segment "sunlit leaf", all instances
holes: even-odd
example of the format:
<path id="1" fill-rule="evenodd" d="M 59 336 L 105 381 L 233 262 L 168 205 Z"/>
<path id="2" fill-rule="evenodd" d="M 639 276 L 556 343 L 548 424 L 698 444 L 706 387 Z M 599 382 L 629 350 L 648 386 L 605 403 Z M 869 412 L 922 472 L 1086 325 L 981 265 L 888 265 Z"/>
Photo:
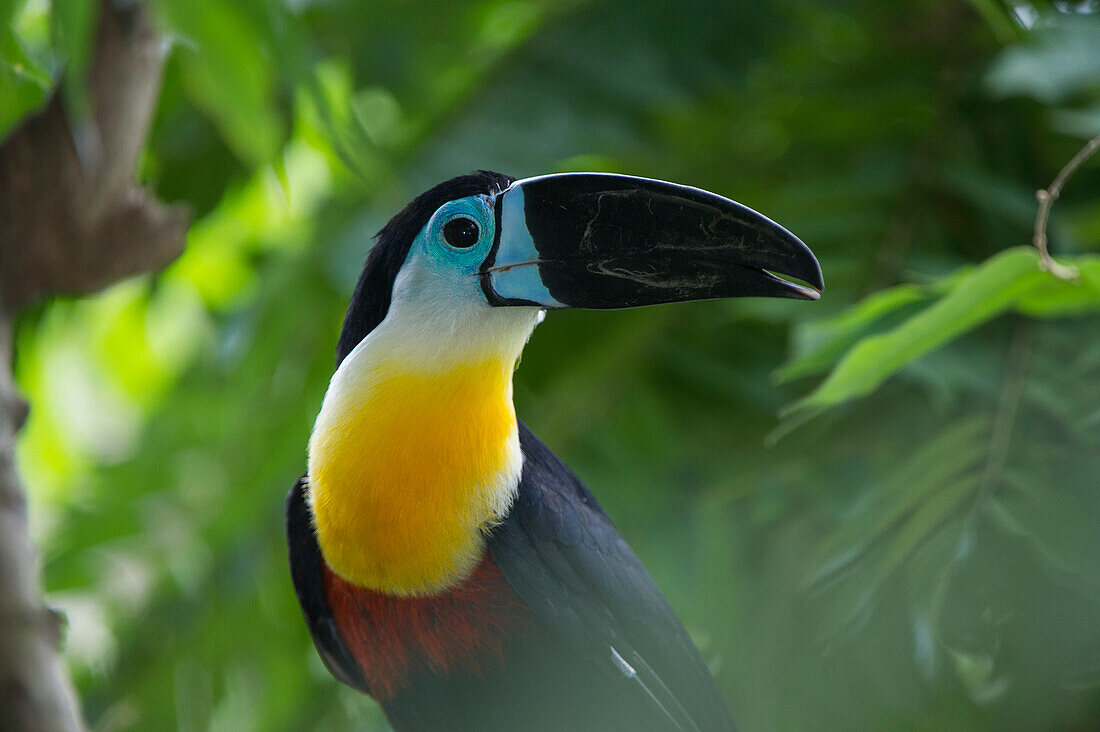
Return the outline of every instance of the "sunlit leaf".
<path id="1" fill-rule="evenodd" d="M 808 396 L 794 405 L 794 409 L 817 409 L 871 393 L 887 378 L 908 363 L 1011 308 L 1022 297 L 1038 290 L 1055 278 L 1039 269 L 1037 252 L 1030 248 L 1022 247 L 1002 252 L 960 280 L 951 291 L 932 305 L 889 332 L 864 339 L 850 349 L 821 385 Z"/>
<path id="2" fill-rule="evenodd" d="M 21 117 L 41 104 L 52 86 L 52 81 L 45 70 L 26 52 L 11 25 L 0 22 L 0 139 L 4 138 L 8 131 Z"/>
<path id="3" fill-rule="evenodd" d="M 862 337 L 874 326 L 891 313 L 932 296 L 924 289 L 914 285 L 903 285 L 872 294 L 865 298 L 854 307 L 828 320 L 808 323 L 802 327 L 798 339 L 799 346 L 804 352 L 776 370 L 775 376 L 780 383 L 825 370 L 835 363 L 849 347 Z"/>
<path id="4" fill-rule="evenodd" d="M 71 114 L 80 119 L 90 114 L 86 80 L 90 69 L 93 42 L 99 10 L 99 3 L 94 0 L 53 0 L 51 18 L 53 26 L 54 44 L 65 65 L 63 80 L 64 97 Z"/>
<path id="5" fill-rule="evenodd" d="M 215 122 L 231 147 L 246 162 L 252 164 L 266 163 L 274 157 L 285 135 L 285 123 L 274 98 L 276 80 L 271 48 L 250 14 L 236 3 L 192 2 L 185 0 L 159 0 L 158 5 L 171 29 L 186 39 L 175 51 L 186 70 L 184 78 L 188 90 L 196 102 Z"/>
<path id="6" fill-rule="evenodd" d="M 1015 305 L 1016 310 L 1027 315 L 1046 318 L 1064 316 L 1068 316 L 1100 311 L 1100 257 L 1092 256 L 1083 256 L 1072 259 L 1072 266 L 1078 275 L 1078 280 L 1070 281 L 1053 278 L 1032 290 L 1021 294 Z"/>

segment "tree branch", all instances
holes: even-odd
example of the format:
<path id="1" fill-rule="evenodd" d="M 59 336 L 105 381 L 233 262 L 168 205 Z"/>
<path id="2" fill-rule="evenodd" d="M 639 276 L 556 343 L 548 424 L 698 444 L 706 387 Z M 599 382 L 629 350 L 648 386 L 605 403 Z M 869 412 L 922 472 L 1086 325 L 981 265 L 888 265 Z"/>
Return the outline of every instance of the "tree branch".
<path id="1" fill-rule="evenodd" d="M 27 415 L 27 404 L 17 395 L 10 370 L 12 322 L 10 316 L 0 315 L 0 391 L 0 730 L 46 730 L 62 732 L 81 729 L 76 698 L 56 653 L 60 630 L 59 617 L 42 604 L 36 563 L 27 532 L 25 499 L 14 464 L 15 434 Z"/>
<path id="2" fill-rule="evenodd" d="M 14 463 L 15 435 L 27 416 L 27 406 L 17 393 L 11 369 L 13 325 L 17 308 L 33 300 L 55 294 L 82 294 L 96 291 L 123 277 L 162 267 L 181 253 L 189 215 L 184 207 L 166 206 L 132 181 L 155 108 L 164 63 L 161 44 L 140 4 L 131 0 L 102 0 L 88 82 L 90 117 L 76 120 L 67 114 L 61 96 L 56 93 L 42 112 L 22 123 L 0 147 L 0 730 L 64 732 L 83 729 L 78 703 L 57 654 L 61 623 L 58 615 L 43 605 L 34 553 L 28 536 L 25 497 Z"/>
<path id="3" fill-rule="evenodd" d="M 133 182 L 135 165 L 142 150 L 159 91 L 163 61 L 161 42 L 140 5 L 102 2 L 94 55 L 88 80 L 91 117 L 75 121 L 67 115 L 61 95 L 56 93 L 43 111 L 17 128 L 0 148 L 0 302 L 12 310 L 37 298 L 54 294 L 84 294 L 96 291 L 119 279 L 166 265 L 182 251 L 188 214 L 184 207 L 163 205 Z"/>

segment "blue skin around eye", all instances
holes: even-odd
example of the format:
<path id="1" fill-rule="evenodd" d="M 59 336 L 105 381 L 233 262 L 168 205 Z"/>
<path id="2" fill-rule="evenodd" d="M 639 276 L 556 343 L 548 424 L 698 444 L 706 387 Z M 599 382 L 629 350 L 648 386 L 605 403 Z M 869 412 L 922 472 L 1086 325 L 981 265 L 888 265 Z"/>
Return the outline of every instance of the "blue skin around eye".
<path id="1" fill-rule="evenodd" d="M 487 255 L 494 237 L 494 226 L 493 213 L 485 196 L 473 196 L 448 203 L 439 210 L 417 238 L 417 249 L 426 255 L 432 266 L 443 274 L 450 272 L 457 272 L 470 275 L 476 274 L 482 261 Z M 467 248 L 455 248 L 446 244 L 442 235 L 444 225 L 457 216 L 466 216 L 477 222 L 480 232 L 478 244 Z"/>
<path id="2" fill-rule="evenodd" d="M 477 276 L 481 264 L 488 255 L 494 238 L 495 223 L 491 200 L 484 196 L 474 196 L 449 202 L 437 212 L 417 237 L 406 262 L 406 267 L 419 263 L 427 266 L 438 275 L 436 286 L 456 298 L 484 297 Z M 496 200 L 501 207 L 501 241 L 493 264 L 497 267 L 538 260 L 538 253 L 525 223 L 522 190 L 514 187 Z M 551 308 L 566 307 L 551 295 L 540 279 L 537 265 L 524 265 L 501 271 L 494 271 L 490 276 L 492 289 L 502 298 L 527 301 Z M 442 235 L 444 225 L 457 216 L 468 216 L 476 221 L 480 230 L 479 242 L 472 247 L 459 249 L 446 245 Z"/>
<path id="3" fill-rule="evenodd" d="M 435 301 L 438 307 L 448 307 L 447 302 L 454 303 L 476 300 L 484 301 L 478 274 L 481 263 L 488 254 L 494 237 L 494 216 L 486 196 L 472 196 L 447 203 L 437 211 L 417 236 L 403 267 L 431 271 L 431 280 L 424 280 L 424 287 L 430 288 L 419 295 Z M 446 244 L 442 234 L 443 226 L 457 216 L 466 216 L 477 222 L 480 232 L 478 244 L 467 248 L 456 248 Z"/>

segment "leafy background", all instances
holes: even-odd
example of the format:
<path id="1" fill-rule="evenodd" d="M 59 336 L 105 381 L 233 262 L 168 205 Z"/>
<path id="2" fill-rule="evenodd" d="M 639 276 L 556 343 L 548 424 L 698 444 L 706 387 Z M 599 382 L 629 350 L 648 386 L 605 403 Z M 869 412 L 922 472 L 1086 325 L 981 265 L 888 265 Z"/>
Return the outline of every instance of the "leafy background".
<path id="1" fill-rule="evenodd" d="M 88 300 L 44 302 L 23 316 L 16 372 L 35 409 L 19 446 L 50 598 L 69 618 L 64 651 L 95 729 L 384 729 L 377 707 L 331 680 L 314 654 L 289 585 L 281 521 L 282 497 L 303 468 L 305 443 L 328 378 L 342 312 L 374 232 L 409 198 L 437 181 L 481 166 L 520 176 L 563 170 L 608 170 L 686 182 L 729 195 L 786 224 L 819 253 L 828 286 L 821 303 L 733 300 L 612 313 L 556 312 L 536 332 L 516 379 L 517 411 L 593 488 L 685 620 L 744 729 L 1092 729 L 1100 724 L 1100 165 L 1080 169 L 1053 210 L 1054 252 L 1081 275 L 1070 284 L 1041 271 L 1029 246 L 1037 190 L 1100 128 L 1100 6 L 1098 2 L 809 0 L 636 2 L 489 0 L 461 3 L 329 0 L 157 0 L 153 5 L 171 44 L 162 97 L 140 174 L 164 199 L 187 201 L 196 213 L 184 256 L 160 275 L 128 281 Z M 46 100 L 64 69 L 85 64 L 95 5 L 81 0 L 5 0 L 0 5 L 0 135 Z M 80 84 L 62 88 L 71 109 L 81 109 Z"/>

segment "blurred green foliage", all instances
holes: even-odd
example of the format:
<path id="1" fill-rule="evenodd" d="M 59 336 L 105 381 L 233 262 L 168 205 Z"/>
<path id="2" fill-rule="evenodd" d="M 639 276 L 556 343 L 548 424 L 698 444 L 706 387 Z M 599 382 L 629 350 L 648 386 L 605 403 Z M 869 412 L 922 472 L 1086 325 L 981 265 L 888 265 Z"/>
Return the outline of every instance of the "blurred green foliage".
<path id="1" fill-rule="evenodd" d="M 65 652 L 95 729 L 328 729 L 385 727 L 374 704 L 335 683 L 317 660 L 288 583 L 281 520 L 282 498 L 303 468 L 306 439 L 329 375 L 342 312 L 375 230 L 410 197 L 435 182 L 481 166 L 519 176 L 574 169 L 610 170 L 680 181 L 722 192 L 784 222 L 820 255 L 828 287 L 820 304 L 735 300 L 614 313 L 556 312 L 538 329 L 516 378 L 517 411 L 593 488 L 694 633 L 743 729 L 1089 729 L 1100 719 L 1100 165 L 1080 169 L 1055 206 L 1050 232 L 1055 254 L 1081 271 L 1073 284 L 1040 271 L 1029 244 L 1037 190 L 1100 128 L 1100 6 L 1090 2 L 812 0 L 636 2 L 477 0 L 471 3 L 157 0 L 154 7 L 172 45 L 161 100 L 140 175 L 165 199 L 189 201 L 197 213 L 184 257 L 161 274 L 124 283 L 90 300 L 48 302 L 25 314 L 18 335 L 18 375 L 35 408 L 20 445 L 50 597 L 70 618 Z M 86 65 L 89 2 L 6 0 L 0 4 L 0 134 L 44 101 L 65 69 Z M 66 85 L 67 101 L 80 113 L 80 85 Z"/>

